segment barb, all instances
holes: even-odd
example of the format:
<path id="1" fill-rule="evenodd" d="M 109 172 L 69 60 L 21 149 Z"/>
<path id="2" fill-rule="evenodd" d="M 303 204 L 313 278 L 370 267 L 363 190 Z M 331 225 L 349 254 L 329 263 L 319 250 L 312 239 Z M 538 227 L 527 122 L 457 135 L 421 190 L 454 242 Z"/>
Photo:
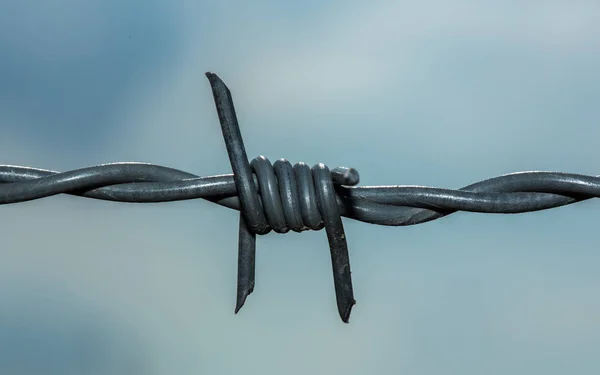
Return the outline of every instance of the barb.
<path id="1" fill-rule="evenodd" d="M 248 162 L 229 89 L 215 74 L 206 73 L 212 88 L 225 142 L 234 173 L 203 177 L 172 168 L 144 163 L 111 163 L 63 172 L 18 166 L 0 165 L 0 204 L 18 203 L 63 194 L 111 201 L 137 203 L 164 202 L 202 198 L 223 206 L 240 211 L 240 225 L 238 259 L 238 292 L 235 312 L 237 313 L 254 287 L 255 248 L 256 234 L 265 234 L 270 232 L 285 233 L 289 231 L 319 230 L 325 228 L 330 246 L 338 311 L 342 320 L 347 323 L 354 303 L 347 244 L 341 216 L 367 223 L 390 226 L 404 226 L 424 223 L 460 211 L 484 213 L 511 214 L 530 212 L 558 207 L 600 196 L 600 177 L 558 172 L 531 171 L 508 174 L 474 183 L 457 190 L 418 186 L 357 186 L 360 177 L 355 169 L 343 167 L 331 169 L 320 163 L 311 168 L 302 162 L 292 166 L 286 159 L 279 159 L 273 165 L 264 155 Z"/>

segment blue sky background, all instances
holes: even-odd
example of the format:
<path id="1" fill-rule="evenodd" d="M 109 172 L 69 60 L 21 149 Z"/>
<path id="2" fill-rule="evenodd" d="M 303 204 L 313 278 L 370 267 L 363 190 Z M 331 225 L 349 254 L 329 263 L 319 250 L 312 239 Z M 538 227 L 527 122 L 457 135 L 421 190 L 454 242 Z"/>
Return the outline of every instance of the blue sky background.
<path id="1" fill-rule="evenodd" d="M 599 175 L 600 105 L 600 2 L 579 0 L 511 1 L 320 1 L 298 2 L 74 0 L 3 1 L 0 5 L 0 163 L 31 166 L 64 171 L 107 162 L 140 161 L 167 165 L 201 175 L 231 173 L 205 71 L 217 72 L 232 90 L 248 155 L 358 168 L 363 185 L 402 184 L 457 188 L 485 178 L 523 170 L 552 170 Z M 600 203 L 594 200 L 548 211 L 519 215 L 456 214 L 418 226 L 391 229 L 345 220 L 357 303 L 347 326 L 337 315 L 325 232 L 263 236 L 258 239 L 257 287 L 238 316 L 234 315 L 238 213 L 203 201 L 134 205 L 58 196 L 2 207 L 0 266 L 0 374 L 367 374 L 532 374 L 597 374 L 600 367 L 600 254 L 597 243 Z"/>

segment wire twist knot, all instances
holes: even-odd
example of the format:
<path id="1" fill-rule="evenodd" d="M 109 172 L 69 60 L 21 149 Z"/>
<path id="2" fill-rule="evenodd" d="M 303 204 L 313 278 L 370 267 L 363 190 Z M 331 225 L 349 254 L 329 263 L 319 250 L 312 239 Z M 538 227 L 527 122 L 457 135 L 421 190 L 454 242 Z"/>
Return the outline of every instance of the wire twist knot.
<path id="1" fill-rule="evenodd" d="M 307 164 L 300 162 L 293 165 L 286 159 L 278 159 L 273 164 L 264 156 L 259 156 L 252 160 L 250 167 L 258 182 L 258 190 L 250 192 L 251 196 L 246 196 L 244 200 L 258 200 L 260 208 L 259 214 L 255 215 L 245 210 L 243 212 L 250 228 L 255 234 L 267 234 L 272 230 L 278 233 L 286 233 L 290 231 L 300 232 L 308 230 L 321 230 L 326 226 L 321 209 L 328 201 L 336 202 L 335 190 L 328 189 L 328 186 L 342 185 L 351 186 L 358 184 L 359 180 L 359 173 L 354 168 L 338 167 L 330 170 L 325 164 L 319 163 L 310 168 Z M 248 193 L 242 190 L 242 194 Z"/>

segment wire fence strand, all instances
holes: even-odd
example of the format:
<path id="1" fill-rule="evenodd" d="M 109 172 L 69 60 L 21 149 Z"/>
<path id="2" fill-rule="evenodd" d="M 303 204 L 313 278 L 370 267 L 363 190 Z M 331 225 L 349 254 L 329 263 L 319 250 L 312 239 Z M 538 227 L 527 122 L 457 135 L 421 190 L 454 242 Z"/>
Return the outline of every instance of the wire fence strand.
<path id="1" fill-rule="evenodd" d="M 342 321 L 348 322 L 351 308 L 355 303 L 352 290 L 348 252 L 341 216 L 368 223 L 389 226 L 404 226 L 420 224 L 460 211 L 500 214 L 515 214 L 550 209 L 600 196 L 600 177 L 569 173 L 536 171 L 511 173 L 471 184 L 460 189 L 448 189 L 420 186 L 356 186 L 359 182 L 359 172 L 349 167 L 329 168 L 321 163 L 309 168 L 304 162 L 291 165 L 286 159 L 279 159 L 273 164 L 263 155 L 248 162 L 229 90 L 216 74 L 206 73 L 212 88 L 225 142 L 234 173 L 203 177 L 173 168 L 145 163 L 110 163 L 64 172 L 20 166 L 0 165 L 0 204 L 18 203 L 63 194 L 110 201 L 136 203 L 151 203 L 199 199 L 205 199 L 222 206 L 240 211 L 240 236 L 238 252 L 238 291 L 235 313 L 239 311 L 254 287 L 255 235 L 267 233 L 326 229 L 330 246 L 338 310 Z"/>
<path id="2" fill-rule="evenodd" d="M 503 214 L 524 213 L 554 208 L 593 198 L 600 197 L 600 177 L 558 172 L 531 171 L 508 174 L 474 183 L 457 190 L 420 186 L 399 185 L 389 186 L 336 186 L 337 202 L 342 216 L 371 224 L 391 226 L 404 226 L 424 223 L 458 211 Z M 155 203 L 197 199 L 201 198 L 235 210 L 241 210 L 232 173 L 202 177 L 176 169 L 147 163 L 124 162 L 105 164 L 63 172 L 20 166 L 0 165 L 0 204 L 18 203 L 63 194 L 110 201 L 133 203 Z M 253 175 L 253 183 L 258 187 L 257 177 Z"/>

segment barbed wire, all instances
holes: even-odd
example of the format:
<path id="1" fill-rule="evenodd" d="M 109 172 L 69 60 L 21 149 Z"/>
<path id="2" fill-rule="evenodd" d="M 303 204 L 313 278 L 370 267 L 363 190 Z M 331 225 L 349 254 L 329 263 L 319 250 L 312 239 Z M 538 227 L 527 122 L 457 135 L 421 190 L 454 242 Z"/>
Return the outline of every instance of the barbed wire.
<path id="1" fill-rule="evenodd" d="M 267 234 L 272 230 L 278 233 L 297 232 L 325 229 L 329 241 L 338 312 L 343 322 L 348 322 L 354 301 L 347 244 L 341 216 L 367 223 L 390 226 L 404 226 L 424 223 L 460 211 L 484 213 L 511 214 L 530 212 L 554 208 L 600 196 L 600 177 L 568 173 L 535 171 L 511 173 L 474 183 L 457 190 L 418 186 L 356 186 L 359 182 L 359 174 L 355 169 L 346 167 L 329 168 L 320 162 L 311 168 L 303 163 L 292 164 L 283 158 L 272 164 L 266 157 L 260 156 L 248 162 L 230 91 L 217 74 L 205 73 L 210 83 L 231 165 L 234 173 L 203 177 L 169 167 L 145 163 L 111 163 L 63 172 L 20 166 L 0 165 L 0 204 L 18 203 L 61 194 L 68 194 L 89 198 L 121 202 L 139 203 L 176 201 L 202 198 L 223 206 L 240 211 L 238 255 L 237 298 L 235 311 L 236 315 L 255 286 L 255 264 L 256 234 Z"/>

